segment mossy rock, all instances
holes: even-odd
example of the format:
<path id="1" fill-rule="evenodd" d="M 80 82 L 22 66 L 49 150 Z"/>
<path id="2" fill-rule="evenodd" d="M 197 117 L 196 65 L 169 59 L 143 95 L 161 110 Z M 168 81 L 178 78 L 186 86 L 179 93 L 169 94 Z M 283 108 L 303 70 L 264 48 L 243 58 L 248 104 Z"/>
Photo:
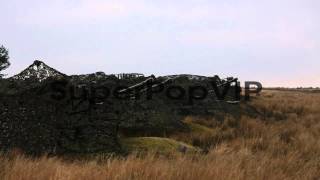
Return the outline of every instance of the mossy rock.
<path id="1" fill-rule="evenodd" d="M 196 153 L 201 151 L 197 148 L 182 142 L 167 138 L 155 137 L 131 137 L 129 138 L 125 138 L 121 140 L 121 144 L 123 148 L 129 152 L 154 152 L 162 154 L 168 154 L 176 152 L 187 153 Z"/>
<path id="2" fill-rule="evenodd" d="M 213 133 L 214 131 L 215 130 L 206 126 L 195 123 L 190 122 L 186 122 L 187 125 L 191 131 L 191 133 Z"/>

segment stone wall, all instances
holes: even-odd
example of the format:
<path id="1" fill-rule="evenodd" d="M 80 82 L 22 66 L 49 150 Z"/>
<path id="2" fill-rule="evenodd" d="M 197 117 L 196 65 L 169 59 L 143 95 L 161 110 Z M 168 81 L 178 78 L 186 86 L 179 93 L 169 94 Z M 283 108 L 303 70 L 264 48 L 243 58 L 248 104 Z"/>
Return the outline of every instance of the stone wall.
<path id="1" fill-rule="evenodd" d="M 0 148 L 6 151 L 14 148 L 18 148 L 30 154 L 40 154 L 45 153 L 54 154 L 79 153 L 117 152 L 121 149 L 117 139 L 117 131 L 118 121 L 117 116 L 114 112 L 111 105 L 106 102 L 99 104 L 90 104 L 90 101 L 77 100 L 77 99 L 72 100 L 69 96 L 59 100 L 52 99 L 52 95 L 50 89 L 43 82 L 41 85 L 33 88 L 22 91 L 18 91 L 13 94 L 2 94 L 0 97 Z"/>

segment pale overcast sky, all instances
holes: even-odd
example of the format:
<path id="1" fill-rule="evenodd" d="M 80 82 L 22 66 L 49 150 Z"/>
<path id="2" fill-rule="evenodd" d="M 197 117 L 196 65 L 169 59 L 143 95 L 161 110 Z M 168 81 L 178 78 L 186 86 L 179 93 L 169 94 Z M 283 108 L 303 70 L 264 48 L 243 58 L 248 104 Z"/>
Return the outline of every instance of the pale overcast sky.
<path id="1" fill-rule="evenodd" d="M 42 60 L 49 65 L 67 74 L 90 73 L 100 71 L 107 73 L 136 72 L 159 75 L 183 73 L 205 75 L 237 76 L 242 81 L 250 80 L 261 81 L 264 86 L 320 86 L 320 0 L 267 0 L 263 1 L 251 0 L 125 0 L 54 0 L 50 1 L 36 0 L 0 0 L 0 15 L 1 19 L 0 38 L 0 43 L 9 49 L 12 66 L 4 72 L 12 75 L 19 72 L 32 63 L 36 59 Z"/>

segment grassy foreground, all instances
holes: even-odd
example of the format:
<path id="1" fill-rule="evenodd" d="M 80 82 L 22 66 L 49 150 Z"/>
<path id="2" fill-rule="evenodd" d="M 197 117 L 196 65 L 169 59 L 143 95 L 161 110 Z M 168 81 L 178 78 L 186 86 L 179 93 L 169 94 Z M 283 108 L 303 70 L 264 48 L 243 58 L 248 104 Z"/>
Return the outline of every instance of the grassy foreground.
<path id="1" fill-rule="evenodd" d="M 320 93 L 276 91 L 263 91 L 261 96 L 254 99 L 249 105 L 256 108 L 255 116 L 244 116 L 239 119 L 228 117 L 222 123 L 211 118 L 187 117 L 185 121 L 189 125 L 191 132 L 171 134 L 167 138 L 147 137 L 135 137 L 123 139 L 122 143 L 131 151 L 147 151 L 143 156 L 133 153 L 126 157 L 115 157 L 111 158 L 99 157 L 88 160 L 67 161 L 57 157 L 44 157 L 33 159 L 24 156 L 16 152 L 0 156 L 0 179 L 11 180 L 26 180 L 33 179 L 38 180 L 53 179 L 77 180 L 86 179 L 185 179 L 296 179 L 320 179 Z M 181 153 L 179 149 L 181 145 L 193 150 L 199 148 L 204 149 L 208 153 Z M 161 155 L 153 150 L 159 150 L 167 155 Z"/>

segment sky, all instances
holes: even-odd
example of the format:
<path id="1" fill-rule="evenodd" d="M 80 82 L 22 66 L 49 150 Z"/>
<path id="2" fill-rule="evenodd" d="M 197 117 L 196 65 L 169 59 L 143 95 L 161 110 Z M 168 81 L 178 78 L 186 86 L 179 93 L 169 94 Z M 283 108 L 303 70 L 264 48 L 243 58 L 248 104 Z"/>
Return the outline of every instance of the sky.
<path id="1" fill-rule="evenodd" d="M 260 81 L 264 87 L 292 87 L 309 86 L 320 87 L 320 0 L 268 0 L 264 1 L 250 0 L 115 0 L 53 0 L 49 1 L 37 0 L 0 0 L 0 15 L 1 19 L 0 30 L 0 43 L 9 49 L 10 61 L 12 65 L 4 72 L 10 76 L 18 73 L 31 64 L 36 59 L 42 60 L 50 66 L 66 74 L 84 74 L 102 71 L 107 74 L 127 72 L 138 72 L 146 75 L 193 74 L 212 76 L 217 74 L 223 77 L 231 76 L 239 78 L 241 82 L 248 81 Z"/>

